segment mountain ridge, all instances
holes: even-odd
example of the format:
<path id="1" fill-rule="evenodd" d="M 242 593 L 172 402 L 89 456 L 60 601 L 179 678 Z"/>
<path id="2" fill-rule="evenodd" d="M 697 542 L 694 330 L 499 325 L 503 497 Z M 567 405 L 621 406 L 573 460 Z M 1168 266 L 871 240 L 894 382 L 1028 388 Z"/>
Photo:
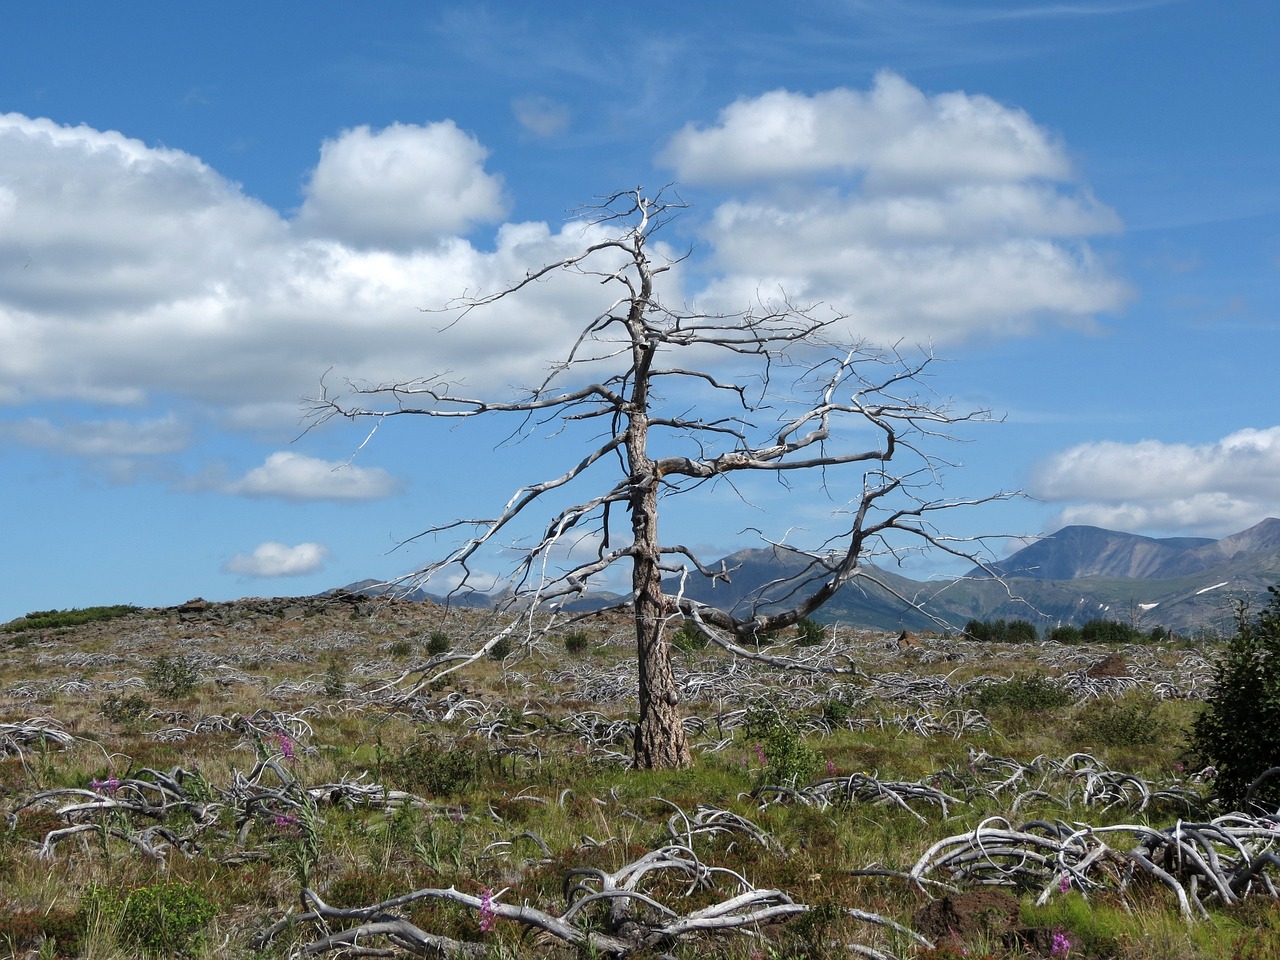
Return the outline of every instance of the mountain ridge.
<path id="1" fill-rule="evenodd" d="M 1280 582 L 1280 518 L 1267 518 L 1252 527 L 1220 539 L 1193 537 L 1156 538 L 1082 525 L 1067 526 L 1001 559 L 953 580 L 917 581 L 868 564 L 814 615 L 817 620 L 892 630 L 961 629 L 970 619 L 1025 619 L 1042 628 L 1100 619 L 1125 620 L 1141 627 L 1160 626 L 1182 633 L 1230 628 L 1239 599 L 1258 604 L 1269 586 Z M 731 570 L 728 579 L 715 582 L 689 577 L 683 588 L 686 596 L 745 615 L 752 610 L 770 611 L 798 588 L 814 588 L 827 572 L 802 554 L 773 546 L 740 550 L 707 566 Z M 360 581 L 337 589 L 351 593 L 394 593 L 405 598 L 466 606 L 491 606 L 496 598 L 476 592 L 446 597 L 420 590 L 403 590 L 378 581 Z M 590 594 L 573 607 L 585 611 L 626 601 L 616 594 Z"/>

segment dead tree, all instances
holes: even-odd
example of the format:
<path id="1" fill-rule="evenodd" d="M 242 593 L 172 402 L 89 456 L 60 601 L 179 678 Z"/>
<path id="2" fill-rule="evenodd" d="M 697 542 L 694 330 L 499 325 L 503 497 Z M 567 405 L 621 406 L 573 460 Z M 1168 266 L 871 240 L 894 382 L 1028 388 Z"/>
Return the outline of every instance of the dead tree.
<path id="1" fill-rule="evenodd" d="M 691 622 L 722 647 L 743 656 L 762 656 L 751 641 L 809 616 L 852 580 L 880 581 L 867 558 L 927 546 L 966 556 L 964 542 L 939 535 L 929 518 L 938 511 L 979 502 L 937 498 L 939 459 L 923 447 L 953 438 L 948 430 L 963 421 L 987 418 L 984 411 L 957 414 L 922 390 L 929 354 L 913 359 L 841 338 L 848 319 L 822 305 L 766 304 L 731 315 L 676 309 L 663 301 L 658 282 L 680 259 L 656 252 L 650 241 L 681 204 L 638 191 L 616 194 L 591 209 L 581 253 L 537 268 L 498 292 L 453 302 L 451 323 L 465 323 L 469 314 L 555 277 L 572 274 L 596 279 L 604 303 L 540 385 L 504 400 L 460 396 L 442 377 L 373 385 L 350 384 L 341 396 L 325 387 L 311 405 L 314 424 L 336 416 L 376 421 L 405 414 L 448 419 L 512 415 L 523 419 L 521 428 L 553 422 L 561 430 L 585 421 L 604 427 L 579 461 L 557 477 L 519 488 L 497 517 L 450 522 L 417 535 L 473 531 L 440 560 L 417 572 L 416 583 L 455 566 L 466 584 L 479 551 L 515 529 L 517 518 L 614 462 L 613 482 L 559 510 L 522 548 L 506 597 L 523 614 L 555 609 L 586 591 L 616 564 L 630 563 L 629 609 L 635 621 L 639 716 L 634 735 L 634 763 L 641 768 L 681 767 L 691 763 L 665 629 L 672 623 Z M 663 542 L 659 529 L 660 506 L 666 498 L 702 490 L 739 491 L 735 478 L 766 474 L 784 484 L 799 472 L 820 476 L 822 488 L 840 504 L 840 529 L 815 549 L 801 550 L 778 538 L 773 545 L 805 566 L 752 605 L 726 609 L 695 599 L 686 587 L 693 576 L 728 581 L 733 571 L 709 568 L 684 545 Z M 548 565 L 555 547 L 586 528 L 599 537 L 592 558 L 556 570 Z M 626 515 L 629 541 L 620 544 L 619 516 Z"/>

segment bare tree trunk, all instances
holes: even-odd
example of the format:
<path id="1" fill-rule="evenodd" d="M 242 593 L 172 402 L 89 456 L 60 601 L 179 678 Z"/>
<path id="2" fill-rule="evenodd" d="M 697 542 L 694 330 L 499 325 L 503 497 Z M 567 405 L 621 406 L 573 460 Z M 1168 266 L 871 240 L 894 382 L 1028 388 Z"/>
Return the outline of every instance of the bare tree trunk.
<path id="1" fill-rule="evenodd" d="M 637 644 L 639 719 L 635 733 L 634 765 L 643 769 L 684 768 L 692 765 L 692 757 L 684 731 L 668 641 L 664 635 L 665 610 L 660 566 L 661 550 L 657 532 L 659 472 L 647 453 L 649 372 L 654 352 L 653 345 L 634 340 L 635 378 L 626 444 L 631 474 L 630 504 L 633 536 L 632 559 L 633 610 Z"/>
<path id="2" fill-rule="evenodd" d="M 636 767 L 650 769 L 687 767 L 692 765 L 692 758 L 683 726 L 669 644 L 664 634 L 664 608 L 656 524 L 656 481 L 650 481 L 632 499 L 635 550 L 633 572 L 634 623 L 636 628 L 640 718 L 635 733 L 634 754 Z"/>

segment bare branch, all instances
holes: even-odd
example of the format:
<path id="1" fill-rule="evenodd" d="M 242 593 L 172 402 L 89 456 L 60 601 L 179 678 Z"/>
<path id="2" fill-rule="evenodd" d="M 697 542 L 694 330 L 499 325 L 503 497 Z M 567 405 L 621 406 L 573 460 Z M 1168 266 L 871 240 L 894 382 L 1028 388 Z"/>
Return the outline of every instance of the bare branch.
<path id="1" fill-rule="evenodd" d="M 796 625 L 849 585 L 861 582 L 897 599 L 905 609 L 922 609 L 923 598 L 903 596 L 868 562 L 873 556 L 929 549 L 965 557 L 964 542 L 936 533 L 929 519 L 939 513 L 1004 498 L 950 499 L 931 494 L 948 465 L 932 448 L 953 441 L 956 426 L 991 419 L 985 410 L 958 414 L 923 388 L 935 359 L 927 350 L 910 356 L 898 344 L 881 351 L 863 343 L 838 342 L 846 317 L 824 304 L 797 305 L 781 292 L 738 313 L 715 314 L 666 306 L 658 280 L 680 260 L 652 254 L 649 240 L 685 205 L 638 189 L 606 196 L 584 215 L 584 245 L 579 252 L 532 269 L 521 278 L 495 291 L 449 302 L 450 326 L 466 322 L 469 315 L 557 277 L 589 278 L 600 286 L 600 301 L 540 382 L 510 398 L 463 395 L 442 375 L 377 385 L 348 384 L 349 396 L 334 395 L 323 382 L 310 410 L 314 424 L 334 417 L 375 419 L 375 429 L 404 414 L 452 420 L 515 413 L 521 421 L 512 436 L 529 437 L 534 424 L 560 434 L 573 424 L 606 420 L 604 436 L 573 466 L 554 478 L 518 488 L 496 517 L 434 525 L 404 542 L 471 529 L 445 555 L 408 578 L 421 583 L 453 567 L 460 590 L 470 586 L 481 550 L 516 550 L 504 608 L 522 614 L 530 642 L 546 628 L 533 626 L 537 611 L 557 612 L 623 563 L 631 568 L 628 601 L 636 631 L 641 713 L 635 740 L 638 765 L 682 765 L 690 762 L 664 630 L 673 621 L 689 619 L 733 655 L 826 672 L 857 672 L 851 664 L 780 658 L 748 648 L 758 635 Z M 804 561 L 800 573 L 782 574 L 741 609 L 717 605 L 687 577 L 690 569 L 709 584 L 729 584 L 732 571 L 701 563 L 687 547 L 664 545 L 658 530 L 660 505 L 666 498 L 713 490 L 724 480 L 747 502 L 733 478 L 754 474 L 777 478 L 812 474 L 821 492 L 840 504 L 841 528 L 814 551 L 787 550 Z M 616 460 L 617 474 L 593 492 L 571 494 L 604 459 Z M 569 542 L 581 532 L 593 536 L 593 557 L 570 560 Z M 613 548 L 611 524 L 625 509 L 630 542 Z M 547 519 L 528 529 L 534 508 L 554 500 Z M 475 656 L 443 667 L 449 673 L 475 660 Z M 519 530 L 517 545 L 496 539 Z"/>

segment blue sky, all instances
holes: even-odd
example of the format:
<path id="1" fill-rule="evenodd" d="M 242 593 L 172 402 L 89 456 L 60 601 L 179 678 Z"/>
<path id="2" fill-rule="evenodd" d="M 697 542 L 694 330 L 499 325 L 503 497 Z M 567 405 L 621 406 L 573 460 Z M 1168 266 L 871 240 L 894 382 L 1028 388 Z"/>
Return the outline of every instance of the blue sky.
<path id="1" fill-rule="evenodd" d="M 859 337 L 930 345 L 943 362 L 930 385 L 962 407 L 988 407 L 1005 422 L 967 431 L 943 492 L 959 498 L 1018 488 L 1031 496 L 947 518 L 948 533 L 1038 535 L 1075 522 L 1154 535 L 1224 536 L 1280 513 L 1280 420 L 1275 383 L 1280 235 L 1280 8 L 1270 2 L 751 2 L 616 5 L 492 3 L 20 5 L 0 13 L 6 49 L 0 68 L 0 490 L 5 548 L 0 565 L 0 621 L 40 608 L 308 593 L 366 577 L 395 578 L 436 557 L 445 542 L 399 543 L 438 521 L 493 513 L 520 484 L 560 473 L 574 446 L 541 436 L 501 448 L 509 425 L 473 422 L 452 431 L 402 417 L 373 436 L 341 423 L 301 435 L 301 402 L 325 375 L 383 381 L 447 371 L 490 393 L 538 378 L 572 323 L 589 319 L 590 297 L 568 286 L 439 337 L 421 308 L 511 279 L 572 245 L 571 211 L 602 193 L 673 182 L 690 205 L 665 238 L 693 251 L 681 283 L 698 302 L 729 304 L 770 284 L 840 308 Z M 717 501 L 673 507 L 666 531 L 712 558 L 758 542 L 745 524 L 819 531 L 835 503 L 802 491 L 760 500 L 747 522 Z M 932 558 L 910 558 L 907 571 L 924 576 L 947 568 Z"/>

